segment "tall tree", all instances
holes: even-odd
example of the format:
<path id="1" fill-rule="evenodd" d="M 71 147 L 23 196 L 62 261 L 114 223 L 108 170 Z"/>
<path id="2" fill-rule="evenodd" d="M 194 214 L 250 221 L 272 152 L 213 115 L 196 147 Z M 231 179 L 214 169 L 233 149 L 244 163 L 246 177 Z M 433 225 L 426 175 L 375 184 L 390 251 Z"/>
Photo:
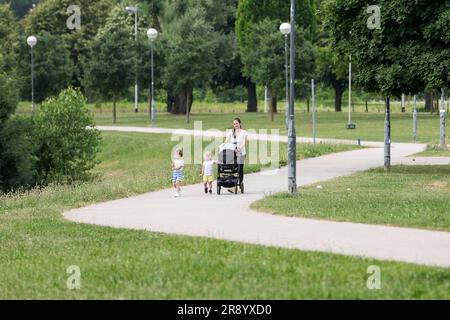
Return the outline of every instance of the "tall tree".
<path id="1" fill-rule="evenodd" d="M 321 80 L 324 84 L 332 86 L 335 92 L 335 112 L 342 112 L 342 103 L 343 93 L 346 87 L 347 77 L 347 65 L 346 61 L 339 59 L 338 55 L 333 52 L 333 48 L 330 46 L 323 47 L 316 47 L 317 61 L 316 59 L 317 72 L 320 82 Z"/>
<path id="2" fill-rule="evenodd" d="M 176 114 L 185 113 L 189 114 L 192 106 L 194 88 L 202 87 L 211 82 L 212 78 L 222 67 L 218 58 L 220 45 L 228 38 L 224 33 L 214 29 L 216 21 L 212 16 L 208 16 L 208 7 L 212 4 L 220 1 L 192 0 L 172 0 L 167 3 L 165 9 L 165 17 L 163 27 L 163 33 L 167 43 L 165 59 L 166 63 L 164 82 L 168 91 L 173 93 L 173 104 L 169 105 L 169 112 Z"/>
<path id="3" fill-rule="evenodd" d="M 450 7 L 446 6 L 446 1 L 437 1 L 381 0 L 377 2 L 381 10 L 379 30 L 376 26 L 368 28 L 373 18 L 377 18 L 376 14 L 367 13 L 368 5 L 367 1 L 327 0 L 325 4 L 327 26 L 335 42 L 335 47 L 344 56 L 351 54 L 358 66 L 358 72 L 355 79 L 366 91 L 381 91 L 387 95 L 399 96 L 403 93 L 417 93 L 429 89 L 438 90 L 443 87 L 448 87 L 450 82 L 450 21 Z"/>
<path id="4" fill-rule="evenodd" d="M 251 61 L 244 56 L 252 51 L 248 48 L 254 47 L 254 43 L 255 35 L 254 36 L 255 25 L 261 22 L 267 18 L 275 23 L 279 23 L 289 21 L 290 13 L 290 2 L 283 0 L 240 0 L 237 11 L 236 34 L 241 54 L 242 60 Z M 296 19 L 300 33 L 302 33 L 302 37 L 309 42 L 312 38 L 316 31 L 316 25 L 313 12 L 314 2 L 310 0 L 296 0 L 297 11 L 296 12 Z M 249 71 L 250 68 L 246 68 L 246 64 L 244 61 L 244 74 L 251 78 Z M 305 93 L 305 85 L 299 87 L 298 93 Z M 276 103 L 276 99 L 272 99 L 272 108 L 274 108 Z M 266 84 L 265 81 L 259 84 Z"/>
<path id="5" fill-rule="evenodd" d="M 85 71 L 84 84 L 89 92 L 96 92 L 106 98 L 112 98 L 113 104 L 113 123 L 116 123 L 116 103 L 117 99 L 126 94 L 130 85 L 134 77 L 130 70 L 133 70 L 135 60 L 135 42 L 131 37 L 132 33 L 127 19 L 130 19 L 121 5 L 117 5 L 113 9 L 104 26 L 100 28 L 97 35 L 88 48 L 88 52 L 83 58 L 82 63 Z"/>
<path id="6" fill-rule="evenodd" d="M 86 50 L 89 42 L 94 39 L 100 27 L 103 26 L 112 9 L 117 2 L 116 0 L 98 0 L 94 1 L 88 0 L 79 0 L 75 1 L 69 0 L 41 0 L 39 4 L 23 18 L 23 27 L 27 35 L 33 34 L 37 36 L 39 41 L 40 33 L 49 33 L 60 38 L 68 50 L 75 69 L 71 80 L 71 84 L 77 87 L 81 86 L 83 75 L 83 70 L 81 64 L 81 59 Z M 67 10 L 72 5 L 76 5 L 80 7 L 81 21 L 80 29 L 73 29 L 68 27 L 67 22 L 72 13 Z"/>
<path id="7" fill-rule="evenodd" d="M 9 71 L 17 69 L 18 58 L 17 53 L 19 45 L 19 24 L 13 13 L 9 4 L 2 4 L 0 7 L 0 53 L 3 57 L 3 64 L 5 69 Z"/>

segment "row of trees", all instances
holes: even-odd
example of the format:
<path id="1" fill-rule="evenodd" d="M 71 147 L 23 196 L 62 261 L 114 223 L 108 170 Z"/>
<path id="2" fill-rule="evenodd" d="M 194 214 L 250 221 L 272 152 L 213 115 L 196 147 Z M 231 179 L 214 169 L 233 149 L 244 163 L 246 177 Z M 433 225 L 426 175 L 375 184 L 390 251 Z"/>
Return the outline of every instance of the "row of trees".
<path id="1" fill-rule="evenodd" d="M 26 36 L 33 34 L 39 39 L 35 49 L 36 73 L 36 100 L 42 101 L 70 85 L 81 88 L 92 99 L 110 99 L 114 101 L 127 93 L 137 73 L 141 88 L 148 88 L 150 84 L 150 44 L 145 35 L 149 26 L 159 29 L 160 36 L 155 43 L 156 88 L 167 90 L 168 112 L 183 113 L 192 107 L 194 88 L 210 88 L 216 91 L 239 86 L 247 88 L 248 96 L 248 111 L 257 111 L 256 84 L 266 85 L 270 88 L 272 109 L 276 111 L 277 94 L 282 90 L 284 75 L 284 43 L 278 28 L 281 23 L 289 19 L 289 3 L 280 0 L 262 1 L 214 0 L 168 0 L 138 1 L 139 13 L 139 41 L 134 41 L 134 18 L 123 8 L 129 3 L 119 3 L 115 0 L 100 0 L 96 1 L 78 0 L 82 15 L 82 29 L 75 31 L 69 30 L 65 24 L 68 17 L 67 8 L 71 3 L 67 0 L 41 0 L 37 6 L 19 21 L 7 5 L 1 6 L 0 15 L 2 22 L 0 36 L 5 35 L 14 45 L 4 44 L 10 50 L 11 68 L 16 68 L 21 84 L 23 99 L 29 98 L 29 49 L 26 44 Z M 300 93 L 305 93 L 308 87 L 302 86 L 314 71 L 315 54 L 312 42 L 315 31 L 315 22 L 313 1 L 298 0 L 300 28 L 298 46 L 298 60 L 303 62 L 304 67 L 298 69 L 298 85 Z"/>
<path id="2" fill-rule="evenodd" d="M 216 92 L 239 86 L 247 88 L 248 112 L 257 111 L 256 85 L 268 86 L 270 95 L 270 109 L 276 113 L 277 99 L 284 90 L 284 40 L 277 27 L 290 19 L 289 0 L 144 0 L 131 2 L 112 0 L 77 0 L 82 16 L 82 30 L 69 30 L 66 25 L 68 6 L 73 2 L 68 0 L 24 0 L 14 3 L 14 9 L 6 5 L 0 6 L 0 48 L 8 67 L 16 71 L 24 99 L 29 98 L 29 50 L 25 40 L 27 35 L 35 34 L 39 41 L 36 50 L 36 99 L 41 101 L 68 86 L 80 87 L 91 100 L 100 99 L 116 100 L 126 95 L 137 73 L 141 89 L 150 87 L 150 43 L 146 36 L 147 27 L 156 27 L 161 34 L 155 43 L 156 88 L 167 91 L 167 110 L 173 113 L 184 113 L 192 107 L 194 88 L 210 88 Z M 382 9 L 381 30 L 368 30 L 367 25 L 367 1 L 323 0 L 296 0 L 298 25 L 296 83 L 298 97 L 308 98 L 310 78 L 314 78 L 335 89 L 335 111 L 342 111 L 342 98 L 347 82 L 348 55 L 353 54 L 356 84 L 367 92 L 388 92 L 393 95 L 427 92 L 428 107 L 432 100 L 431 95 L 438 96 L 441 89 L 448 87 L 448 59 L 449 10 L 444 1 L 424 0 L 416 3 L 407 0 L 377 1 Z M 134 41 L 134 18 L 123 7 L 136 2 L 139 8 L 139 39 Z M 24 10 L 24 4 L 39 3 L 31 12 Z"/>

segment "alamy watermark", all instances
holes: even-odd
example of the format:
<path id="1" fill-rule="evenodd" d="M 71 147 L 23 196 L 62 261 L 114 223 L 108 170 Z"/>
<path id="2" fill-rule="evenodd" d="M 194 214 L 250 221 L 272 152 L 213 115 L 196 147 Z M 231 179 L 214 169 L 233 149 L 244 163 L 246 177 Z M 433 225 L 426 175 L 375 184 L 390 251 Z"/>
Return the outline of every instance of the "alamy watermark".
<path id="1" fill-rule="evenodd" d="M 67 267 L 66 273 L 70 275 L 67 280 L 66 285 L 69 290 L 77 290 L 81 289 L 81 271 L 79 266 L 74 265 Z"/>
<path id="2" fill-rule="evenodd" d="M 380 290 L 381 288 L 381 271 L 380 267 L 375 265 L 368 266 L 367 273 L 371 275 L 367 278 L 367 288 L 370 290 Z"/>
<path id="3" fill-rule="evenodd" d="M 203 126 L 201 120 L 194 122 L 194 129 L 193 133 L 182 130 L 171 135 L 171 141 L 175 142 L 179 142 L 171 151 L 172 156 L 178 148 L 183 150 L 183 157 L 185 164 L 202 165 L 204 152 L 208 151 L 212 153 L 213 158 L 217 159 L 219 146 L 224 143 L 224 138 L 231 135 L 231 129 L 225 132 L 217 129 L 211 129 L 203 131 Z M 261 173 L 269 175 L 276 175 L 280 166 L 280 137 L 278 129 L 263 129 L 256 130 L 252 129 L 246 129 L 248 145 L 246 155 L 247 159 L 246 164 L 253 165 L 262 165 L 263 169 Z M 205 142 L 210 142 L 207 146 L 203 147 Z"/>
<path id="4" fill-rule="evenodd" d="M 366 10 L 367 14 L 371 14 L 367 20 L 367 26 L 369 30 L 381 29 L 381 7 L 377 5 L 369 5 Z"/>
<path id="5" fill-rule="evenodd" d="M 81 28 L 81 10 L 79 6 L 77 5 L 70 5 L 67 9 L 67 13 L 70 15 L 67 20 L 66 23 L 68 29 L 71 30 L 80 30 Z"/>

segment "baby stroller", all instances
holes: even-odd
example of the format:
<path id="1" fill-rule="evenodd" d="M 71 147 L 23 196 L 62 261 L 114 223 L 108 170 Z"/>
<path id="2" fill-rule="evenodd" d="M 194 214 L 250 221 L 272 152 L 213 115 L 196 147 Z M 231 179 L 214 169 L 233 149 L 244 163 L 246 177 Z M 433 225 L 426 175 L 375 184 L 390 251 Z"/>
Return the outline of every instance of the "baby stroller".
<path id="1" fill-rule="evenodd" d="M 219 146 L 219 150 L 217 166 L 218 170 L 217 177 L 217 194 L 220 195 L 222 187 L 227 188 L 234 188 L 234 193 L 237 194 L 238 192 L 238 186 L 243 194 L 244 192 L 244 184 L 240 183 L 239 176 L 239 166 L 237 154 L 237 145 L 233 143 L 225 143 Z"/>

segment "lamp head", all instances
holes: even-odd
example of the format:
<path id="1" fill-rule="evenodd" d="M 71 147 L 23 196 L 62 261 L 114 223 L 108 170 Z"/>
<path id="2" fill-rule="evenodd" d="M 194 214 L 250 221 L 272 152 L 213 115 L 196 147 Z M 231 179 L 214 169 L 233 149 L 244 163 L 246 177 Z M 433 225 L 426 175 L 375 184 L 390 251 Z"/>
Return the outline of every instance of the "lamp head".
<path id="1" fill-rule="evenodd" d="M 27 43 L 32 49 L 37 43 L 37 38 L 34 36 L 29 36 L 27 39 Z"/>
<path id="2" fill-rule="evenodd" d="M 152 41 L 154 41 L 158 36 L 158 31 L 156 29 L 152 28 L 150 28 L 149 30 L 148 28 L 147 34 L 148 38 Z"/>
<path id="3" fill-rule="evenodd" d="M 282 23 L 280 27 L 280 31 L 283 35 L 287 35 L 291 33 L 291 27 L 290 23 Z"/>

